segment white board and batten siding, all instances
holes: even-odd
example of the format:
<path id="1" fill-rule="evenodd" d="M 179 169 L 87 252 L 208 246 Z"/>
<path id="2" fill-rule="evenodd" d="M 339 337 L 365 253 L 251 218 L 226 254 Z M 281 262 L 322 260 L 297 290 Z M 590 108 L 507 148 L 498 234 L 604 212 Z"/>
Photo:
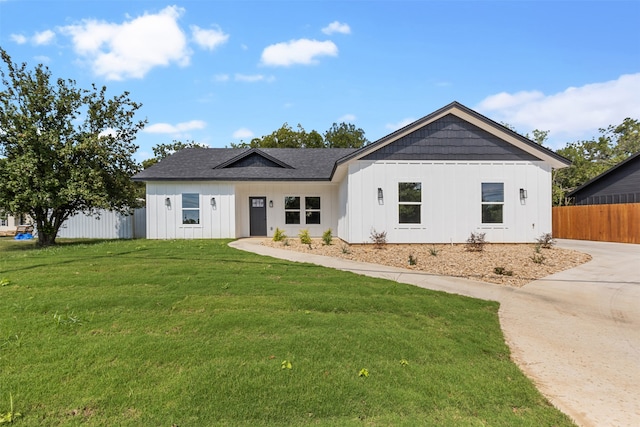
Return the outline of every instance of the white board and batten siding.
<path id="1" fill-rule="evenodd" d="M 235 227 L 236 204 L 233 184 L 222 182 L 180 181 L 173 181 L 169 182 L 147 182 L 147 239 L 185 239 L 234 238 Z M 199 224 L 183 224 L 182 193 L 198 194 L 199 208 Z M 215 205 L 212 204 L 212 198 L 215 198 Z"/>
<path id="2" fill-rule="evenodd" d="M 63 223 L 58 232 L 57 237 L 62 238 L 85 238 L 108 239 L 120 239 L 143 238 L 146 236 L 145 215 L 146 215 L 145 208 L 138 208 L 130 215 L 104 210 L 100 210 L 98 215 L 91 215 L 80 213 L 70 217 Z"/>
<path id="3" fill-rule="evenodd" d="M 351 243 L 370 243 L 371 230 L 386 231 L 388 243 L 464 243 L 472 232 L 486 233 L 486 240 L 490 242 L 532 242 L 543 233 L 551 232 L 551 167 L 542 162 L 515 161 L 359 161 L 350 165 L 346 179 L 347 183 L 340 186 L 341 213 L 338 228 L 342 237 Z M 402 182 L 421 182 L 421 216 L 419 224 L 400 224 L 398 217 L 398 185 Z M 482 195 L 482 183 L 504 183 L 503 224 L 483 224 L 481 203 Z M 520 188 L 527 191 L 527 199 L 520 199 Z M 383 189 L 383 201 L 378 200 L 378 188 Z"/>
<path id="4" fill-rule="evenodd" d="M 236 227 L 236 237 L 250 237 L 249 197 L 266 197 L 267 209 L 267 236 L 272 237 L 276 228 L 283 230 L 287 236 L 295 238 L 302 229 L 308 229 L 311 236 L 320 237 L 327 229 L 331 229 L 335 237 L 337 232 L 338 222 L 338 185 L 331 183 L 283 182 L 248 182 L 236 184 L 236 212 L 238 213 Z M 305 224 L 304 207 L 304 197 L 320 197 L 320 224 Z M 285 217 L 285 197 L 300 197 L 301 207 L 301 213 L 300 224 L 286 224 Z M 269 205 L 273 202 L 273 208 Z"/>

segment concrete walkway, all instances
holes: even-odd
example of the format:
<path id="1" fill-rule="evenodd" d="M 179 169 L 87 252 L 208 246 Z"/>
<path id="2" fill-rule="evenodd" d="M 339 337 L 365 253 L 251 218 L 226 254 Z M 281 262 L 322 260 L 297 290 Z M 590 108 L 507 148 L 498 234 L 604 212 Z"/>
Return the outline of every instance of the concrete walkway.
<path id="1" fill-rule="evenodd" d="M 572 418 L 579 426 L 640 426 L 640 245 L 563 240 L 558 240 L 558 247 L 589 253 L 594 258 L 589 263 L 533 282 L 519 289 L 462 279 L 416 272 L 408 270 L 272 248 L 261 245 L 262 239 L 243 239 L 230 243 L 232 247 L 260 254 L 293 261 L 310 263 L 415 285 L 420 287 L 500 302 L 500 322 L 514 360 L 553 404 Z"/>

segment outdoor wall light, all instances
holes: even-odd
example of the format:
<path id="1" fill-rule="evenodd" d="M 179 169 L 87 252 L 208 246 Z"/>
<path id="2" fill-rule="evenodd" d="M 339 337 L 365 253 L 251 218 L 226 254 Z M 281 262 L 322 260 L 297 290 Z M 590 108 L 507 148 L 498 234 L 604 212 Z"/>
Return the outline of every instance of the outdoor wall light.
<path id="1" fill-rule="evenodd" d="M 273 200 L 270 200 L 269 203 L 269 207 L 272 208 L 273 208 L 274 204 L 273 205 Z"/>
<path id="2" fill-rule="evenodd" d="M 171 201 L 169 197 L 168 196 L 165 200 L 165 206 L 169 208 L 171 207 Z"/>
<path id="3" fill-rule="evenodd" d="M 217 207 L 217 205 L 215 197 L 212 197 L 210 201 L 210 203 L 213 209 L 215 210 Z"/>
<path id="4" fill-rule="evenodd" d="M 522 188 L 521 187 L 519 191 L 520 195 L 520 199 L 523 200 L 527 198 L 527 190 Z"/>
<path id="5" fill-rule="evenodd" d="M 382 188 L 379 187 L 377 190 L 378 198 L 378 202 L 381 203 L 383 202 L 383 192 Z"/>

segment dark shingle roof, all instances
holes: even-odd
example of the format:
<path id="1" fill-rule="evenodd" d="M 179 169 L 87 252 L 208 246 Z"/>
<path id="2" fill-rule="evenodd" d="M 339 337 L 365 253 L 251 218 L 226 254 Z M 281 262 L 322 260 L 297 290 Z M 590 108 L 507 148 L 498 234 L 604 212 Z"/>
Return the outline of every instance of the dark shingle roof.
<path id="1" fill-rule="evenodd" d="M 186 180 L 249 181 L 327 181 L 331 179 L 332 172 L 337 160 L 356 151 L 356 149 L 323 148 L 319 149 L 285 148 L 238 149 L 226 148 L 190 148 L 179 151 L 147 169 L 142 171 L 132 178 L 137 181 Z M 243 160 L 256 155 L 264 157 L 264 162 L 243 162 Z M 243 166 L 248 163 L 252 166 Z"/>

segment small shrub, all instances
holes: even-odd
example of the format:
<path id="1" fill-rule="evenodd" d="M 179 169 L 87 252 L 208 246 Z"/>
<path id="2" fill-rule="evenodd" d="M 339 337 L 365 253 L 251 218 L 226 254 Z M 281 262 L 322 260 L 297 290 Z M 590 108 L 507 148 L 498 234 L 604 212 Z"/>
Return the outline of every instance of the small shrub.
<path id="1" fill-rule="evenodd" d="M 286 246 L 290 246 L 290 242 L 288 238 L 285 238 L 283 241 L 283 245 Z"/>
<path id="2" fill-rule="evenodd" d="M 511 276 L 513 275 L 513 271 L 511 270 L 507 270 L 503 267 L 495 267 L 494 269 L 494 273 L 498 275 Z"/>
<path id="3" fill-rule="evenodd" d="M 344 244 L 342 244 L 341 249 L 342 253 L 345 254 L 349 254 L 351 253 L 348 245 Z"/>
<path id="4" fill-rule="evenodd" d="M 310 236 L 309 231 L 308 229 L 304 229 L 299 232 L 300 243 L 308 245 L 309 249 L 312 249 L 312 240 Z"/>
<path id="5" fill-rule="evenodd" d="M 537 244 L 541 246 L 541 247 L 545 249 L 549 249 L 556 244 L 556 240 L 553 238 L 551 233 L 543 233 L 541 236 L 536 239 Z"/>
<path id="6" fill-rule="evenodd" d="M 328 246 L 332 244 L 332 240 L 333 238 L 331 229 L 329 229 L 325 231 L 322 236 L 323 244 Z"/>
<path id="7" fill-rule="evenodd" d="M 431 256 L 437 256 L 439 252 L 439 251 L 435 246 L 431 246 L 433 247 L 429 248 L 429 252 Z"/>
<path id="8" fill-rule="evenodd" d="M 387 235 L 386 231 L 377 232 L 375 229 L 372 229 L 370 236 L 370 238 L 372 241 L 375 247 L 379 249 L 384 247 L 387 243 Z"/>
<path id="9" fill-rule="evenodd" d="M 542 248 L 541 244 L 536 244 L 534 247 L 534 251 L 536 254 L 540 254 L 541 252 L 541 246 Z"/>
<path id="10" fill-rule="evenodd" d="M 417 264 L 417 258 L 410 254 L 408 260 L 409 265 L 413 266 Z"/>
<path id="11" fill-rule="evenodd" d="M 541 264 L 543 263 L 545 259 L 544 255 L 536 253 L 534 253 L 531 258 L 532 261 L 537 264 Z"/>
<path id="12" fill-rule="evenodd" d="M 278 228 L 276 228 L 276 229 L 273 236 L 273 241 L 275 242 L 279 242 L 285 240 L 287 237 L 284 231 Z"/>
<path id="13" fill-rule="evenodd" d="M 467 240 L 465 246 L 467 251 L 477 252 L 481 252 L 484 250 L 484 246 L 488 243 L 485 239 L 485 233 L 479 233 L 471 232 L 470 236 Z"/>

